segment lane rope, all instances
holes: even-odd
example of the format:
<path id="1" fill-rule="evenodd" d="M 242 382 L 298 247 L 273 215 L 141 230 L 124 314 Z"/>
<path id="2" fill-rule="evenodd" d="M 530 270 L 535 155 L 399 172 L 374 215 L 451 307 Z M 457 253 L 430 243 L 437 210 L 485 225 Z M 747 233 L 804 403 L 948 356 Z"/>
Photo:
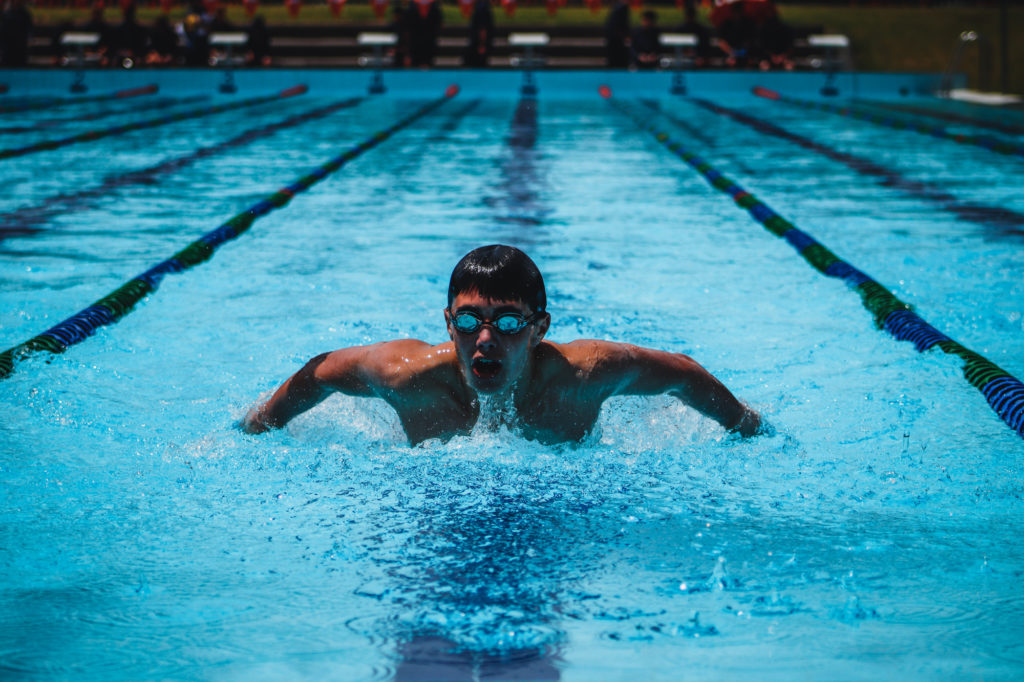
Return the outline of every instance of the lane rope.
<path id="1" fill-rule="evenodd" d="M 66 215 L 73 210 L 84 210 L 90 207 L 88 199 L 106 197 L 114 189 L 140 185 L 153 185 L 160 176 L 175 172 L 201 159 L 208 158 L 226 150 L 243 145 L 285 129 L 323 117 L 342 109 L 358 105 L 365 98 L 357 97 L 307 111 L 267 125 L 251 129 L 225 141 L 197 149 L 186 155 L 166 160 L 149 167 L 107 177 L 101 184 L 74 192 L 50 197 L 38 204 L 20 208 L 5 214 L 0 214 L 0 240 L 13 236 L 24 236 L 38 232 L 37 226 L 58 215 Z"/>
<path id="2" fill-rule="evenodd" d="M 961 358 L 964 362 L 962 370 L 967 381 L 981 392 L 997 415 L 1019 435 L 1024 438 L 1024 383 L 979 354 L 967 348 L 936 329 L 913 311 L 912 307 L 899 299 L 888 289 L 834 253 L 807 233 L 802 231 L 703 159 L 636 114 L 626 106 L 612 99 L 609 91 L 605 98 L 612 105 L 704 177 L 714 188 L 730 196 L 739 207 L 745 210 L 768 231 L 786 241 L 813 267 L 826 276 L 842 280 L 859 294 L 865 308 L 873 315 L 876 325 L 898 340 L 911 342 L 919 353 L 937 347 L 947 354 Z"/>
<path id="3" fill-rule="evenodd" d="M 238 237 L 250 228 L 254 221 L 287 204 L 292 198 L 325 178 L 365 152 L 379 145 L 400 130 L 433 111 L 458 94 L 459 86 L 451 85 L 443 96 L 429 103 L 385 129 L 379 131 L 290 184 L 269 195 L 190 244 L 170 258 L 152 267 L 86 308 L 37 336 L 0 354 L 0 379 L 10 376 L 16 362 L 39 350 L 57 354 L 91 336 L 99 327 L 112 324 L 134 309 L 135 305 L 158 287 L 164 276 L 170 273 L 180 273 L 208 260 L 221 245 Z"/>
<path id="4" fill-rule="evenodd" d="M 0 150 L 0 160 L 17 157 L 44 151 L 48 151 L 77 143 L 90 142 L 112 136 L 155 127 L 190 119 L 201 117 L 288 98 L 305 93 L 309 89 L 304 85 L 298 85 L 274 94 L 261 96 L 233 102 L 180 112 L 148 120 L 125 124 L 109 128 L 89 131 L 59 139 L 44 141 L 23 147 Z"/>
<path id="5" fill-rule="evenodd" d="M 976 146 L 1007 155 L 1024 156 L 1024 145 L 986 135 L 970 135 L 959 133 L 953 133 L 940 126 L 885 115 L 862 111 L 848 106 L 840 106 L 827 103 L 789 97 L 763 87 L 758 86 L 753 88 L 753 94 L 771 100 L 778 101 L 805 108 L 814 109 L 866 121 L 897 130 L 907 130 L 962 144 Z"/>
<path id="6" fill-rule="evenodd" d="M 885 187 L 898 189 L 916 198 L 934 202 L 961 218 L 986 226 L 993 226 L 1024 234 L 1024 215 L 1007 207 L 962 202 L 949 192 L 935 188 L 924 182 L 909 179 L 895 171 L 884 167 L 870 160 L 836 150 L 823 144 L 789 131 L 775 124 L 736 110 L 695 97 L 692 102 L 714 113 L 726 116 L 759 132 L 781 138 L 843 164 L 860 174 L 880 179 Z"/>
<path id="7" fill-rule="evenodd" d="M 975 127 L 988 129 L 1011 135 L 1024 135 L 1024 126 L 1015 125 L 1007 121 L 997 121 L 948 111 L 931 109 L 921 106 L 870 100 L 854 100 L 855 105 L 886 109 L 928 117 L 955 123 L 970 125 Z"/>
<path id="8" fill-rule="evenodd" d="M 13 113 L 55 108 L 85 103 L 93 103 L 141 96 L 157 93 L 159 88 L 156 84 L 138 87 L 105 94 L 70 98 L 62 98 L 50 99 L 40 102 L 34 102 L 27 104 L 0 106 L 0 114 Z"/>
<path id="9" fill-rule="evenodd" d="M 93 121 L 122 115 L 135 114 L 154 109 L 159 109 L 196 103 L 208 99 L 209 95 L 198 95 L 182 98 L 161 98 L 121 109 L 111 109 L 75 116 L 67 116 L 40 121 L 31 125 L 11 126 L 0 127 L 0 134 L 19 134 L 36 132 L 50 128 L 60 127 L 70 123 L 80 123 L 86 121 Z"/>

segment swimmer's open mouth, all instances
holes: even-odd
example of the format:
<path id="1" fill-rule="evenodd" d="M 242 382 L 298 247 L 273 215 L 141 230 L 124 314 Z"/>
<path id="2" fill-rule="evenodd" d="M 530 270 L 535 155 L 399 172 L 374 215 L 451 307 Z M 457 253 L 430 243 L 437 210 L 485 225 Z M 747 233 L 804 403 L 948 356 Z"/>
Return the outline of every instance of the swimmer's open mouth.
<path id="1" fill-rule="evenodd" d="M 484 358 L 475 358 L 472 362 L 471 368 L 473 373 L 478 377 L 486 379 L 490 379 L 495 377 L 501 371 L 502 365 L 501 361 Z"/>

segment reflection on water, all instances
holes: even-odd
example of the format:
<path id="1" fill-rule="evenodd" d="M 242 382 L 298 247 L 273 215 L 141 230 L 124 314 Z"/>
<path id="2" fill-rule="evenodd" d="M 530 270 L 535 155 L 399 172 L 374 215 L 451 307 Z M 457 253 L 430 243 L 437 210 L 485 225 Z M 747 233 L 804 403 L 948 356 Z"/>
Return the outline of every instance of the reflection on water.
<path id="1" fill-rule="evenodd" d="M 384 508 L 382 524 L 402 523 L 405 541 L 382 556 L 391 591 L 402 596 L 393 600 L 397 611 L 383 625 L 400 640 L 397 679 L 410 679 L 436 665 L 435 679 L 447 679 L 447 672 L 478 671 L 537 679 L 558 679 L 555 663 L 564 635 L 557 624 L 561 601 L 579 567 L 576 535 L 580 510 L 567 503 L 559 489 L 546 486 L 544 482 L 523 477 L 524 472 L 493 467 L 482 462 L 459 468 L 454 488 L 450 482 L 419 480 L 406 482 L 424 488 L 423 493 L 428 502 L 413 509 L 399 505 Z"/>
<path id="2" fill-rule="evenodd" d="M 534 680 L 540 682 L 549 682 L 561 679 L 555 662 L 558 658 L 541 649 L 527 649 L 504 651 L 498 654 L 460 650 L 457 644 L 443 637 L 426 635 L 416 637 L 400 644 L 398 652 L 401 658 L 394 675 L 395 682 L 423 682 L 444 680 L 452 682 L 486 680 Z"/>

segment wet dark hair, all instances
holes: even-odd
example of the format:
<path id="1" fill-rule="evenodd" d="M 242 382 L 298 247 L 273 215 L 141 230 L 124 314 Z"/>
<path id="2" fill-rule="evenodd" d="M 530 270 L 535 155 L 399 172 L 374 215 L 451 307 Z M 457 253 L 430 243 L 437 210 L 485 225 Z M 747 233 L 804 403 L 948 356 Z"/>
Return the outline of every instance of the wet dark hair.
<path id="1" fill-rule="evenodd" d="M 522 251 L 514 247 L 497 244 L 477 248 L 465 255 L 453 269 L 448 290 L 448 305 L 450 309 L 456 296 L 462 293 L 475 292 L 486 298 L 497 300 L 517 300 L 529 305 L 533 313 L 544 312 L 546 307 L 546 294 L 542 276 L 535 263 Z"/>

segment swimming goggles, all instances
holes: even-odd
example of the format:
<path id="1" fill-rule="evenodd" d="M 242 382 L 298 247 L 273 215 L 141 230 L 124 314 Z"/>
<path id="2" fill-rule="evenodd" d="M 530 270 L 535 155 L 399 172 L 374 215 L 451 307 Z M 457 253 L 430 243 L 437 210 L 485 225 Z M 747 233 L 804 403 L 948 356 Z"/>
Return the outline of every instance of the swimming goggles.
<path id="1" fill-rule="evenodd" d="M 468 334 L 477 332 L 484 324 L 488 324 L 501 333 L 507 335 L 515 335 L 538 318 L 538 313 L 527 317 L 517 313 L 508 312 L 500 314 L 492 320 L 485 320 L 476 313 L 468 311 L 463 311 L 456 313 L 451 313 L 451 323 L 457 331 Z"/>

